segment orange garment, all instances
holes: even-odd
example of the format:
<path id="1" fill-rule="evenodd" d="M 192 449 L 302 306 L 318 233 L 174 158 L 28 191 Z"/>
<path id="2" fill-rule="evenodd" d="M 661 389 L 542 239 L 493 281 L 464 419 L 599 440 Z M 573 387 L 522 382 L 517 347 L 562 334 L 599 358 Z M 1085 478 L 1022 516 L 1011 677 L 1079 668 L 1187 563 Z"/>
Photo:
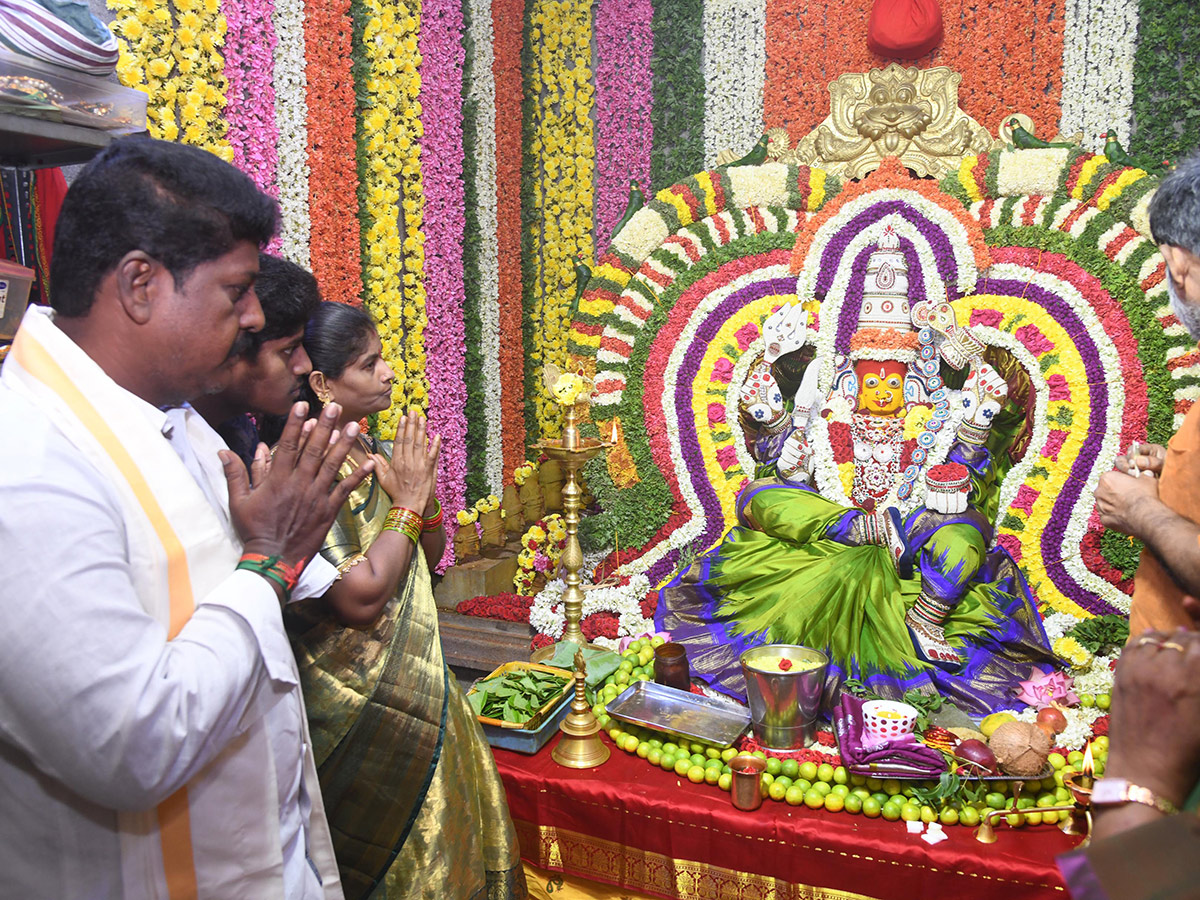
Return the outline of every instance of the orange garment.
<path id="1" fill-rule="evenodd" d="M 1166 458 L 1159 479 L 1159 497 L 1166 506 L 1183 517 L 1200 524 L 1200 403 L 1192 405 L 1178 432 L 1168 441 Z M 1148 628 L 1170 631 L 1180 626 L 1191 627 L 1193 622 L 1181 606 L 1184 592 L 1149 549 L 1144 549 L 1135 578 L 1135 586 L 1130 615 L 1130 640 L 1134 639 Z"/>

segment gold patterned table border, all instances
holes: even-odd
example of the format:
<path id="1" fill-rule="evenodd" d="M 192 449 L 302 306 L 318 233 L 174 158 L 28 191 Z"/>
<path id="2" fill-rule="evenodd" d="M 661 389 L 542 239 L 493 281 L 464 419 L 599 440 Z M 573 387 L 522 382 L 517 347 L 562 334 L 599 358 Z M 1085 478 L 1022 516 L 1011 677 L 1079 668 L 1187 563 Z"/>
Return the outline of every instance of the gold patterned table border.
<path id="1" fill-rule="evenodd" d="M 520 820 L 514 820 L 523 855 L 540 868 L 564 871 L 586 878 L 667 897 L 701 900 L 877 900 L 867 895 L 789 882 L 778 878 L 722 867 L 707 863 L 670 857 L 554 826 L 536 825 Z"/>

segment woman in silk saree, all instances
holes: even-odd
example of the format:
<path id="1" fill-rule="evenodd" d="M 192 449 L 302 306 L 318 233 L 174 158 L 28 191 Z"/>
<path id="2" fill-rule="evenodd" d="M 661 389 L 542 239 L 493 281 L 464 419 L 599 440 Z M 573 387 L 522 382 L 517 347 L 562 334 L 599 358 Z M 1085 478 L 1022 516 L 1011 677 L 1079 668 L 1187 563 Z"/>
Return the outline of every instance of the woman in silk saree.
<path id="1" fill-rule="evenodd" d="M 442 656 L 428 563 L 438 560 L 445 545 L 434 490 L 439 441 L 426 439 L 424 418 L 403 416 L 393 448 L 367 440 L 342 466 L 342 476 L 370 457 L 377 470 L 349 497 L 320 551 L 339 571 L 339 578 L 323 598 L 289 606 L 285 619 L 300 669 L 318 771 L 346 898 L 521 898 L 527 893 L 516 839 L 496 765 L 475 716 Z M 342 304 L 325 303 L 309 323 L 304 342 L 315 367 L 310 381 L 316 403 L 340 404 L 339 426 L 388 407 L 394 375 L 383 360 L 374 324 L 365 312 Z M 417 540 L 388 523 L 394 507 L 409 508 L 425 524 Z"/>

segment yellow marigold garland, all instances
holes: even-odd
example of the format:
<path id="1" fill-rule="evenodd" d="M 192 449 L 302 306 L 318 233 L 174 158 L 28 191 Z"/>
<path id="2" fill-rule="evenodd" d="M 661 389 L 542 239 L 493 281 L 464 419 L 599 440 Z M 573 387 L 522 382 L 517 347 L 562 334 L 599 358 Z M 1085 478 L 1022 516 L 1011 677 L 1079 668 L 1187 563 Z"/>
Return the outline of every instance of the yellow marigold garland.
<path id="1" fill-rule="evenodd" d="M 376 429 L 383 438 L 393 438 L 400 414 L 414 406 L 426 408 L 428 395 L 425 367 L 424 331 L 426 326 L 422 181 L 419 155 L 423 133 L 420 102 L 419 0 L 391 3 L 381 0 L 362 0 L 366 16 L 362 43 L 369 66 L 366 83 L 371 105 L 363 111 L 363 141 L 360 151 L 366 159 L 363 175 L 366 201 L 364 287 L 366 304 L 378 322 L 384 357 L 396 373 L 391 409 L 380 415 Z"/>
<path id="2" fill-rule="evenodd" d="M 594 144 L 594 125 L 591 116 L 595 90 L 591 72 L 592 10 L 590 0 L 535 0 L 532 15 L 531 84 L 540 85 L 542 95 L 534 105 L 534 127 L 531 151 L 535 165 L 533 200 L 537 213 L 533 282 L 533 358 L 529 363 L 536 372 L 548 361 L 568 369 L 567 346 L 570 307 L 574 292 L 576 253 L 592 260 Z M 561 411 L 539 379 L 535 379 L 537 421 L 543 434 L 557 434 L 561 429 Z"/>
<path id="3" fill-rule="evenodd" d="M 212 152 L 230 162 L 234 155 L 227 139 L 227 123 L 223 113 L 227 88 L 222 51 L 226 31 L 226 19 L 220 12 L 220 0 L 107 0 L 108 8 L 116 15 L 111 28 L 119 38 L 120 54 L 117 71 L 121 83 L 148 94 L 147 129 L 152 137 L 192 144 Z"/>

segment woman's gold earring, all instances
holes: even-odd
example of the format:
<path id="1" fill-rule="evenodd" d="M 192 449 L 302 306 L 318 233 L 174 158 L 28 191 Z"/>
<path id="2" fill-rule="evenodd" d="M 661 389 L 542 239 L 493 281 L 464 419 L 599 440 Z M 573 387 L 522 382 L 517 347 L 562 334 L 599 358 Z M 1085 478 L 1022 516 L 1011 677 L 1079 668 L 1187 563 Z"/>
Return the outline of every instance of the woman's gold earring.
<path id="1" fill-rule="evenodd" d="M 326 389 L 321 389 L 316 392 L 318 400 L 323 404 L 327 404 L 331 402 L 333 398 L 331 392 Z"/>

